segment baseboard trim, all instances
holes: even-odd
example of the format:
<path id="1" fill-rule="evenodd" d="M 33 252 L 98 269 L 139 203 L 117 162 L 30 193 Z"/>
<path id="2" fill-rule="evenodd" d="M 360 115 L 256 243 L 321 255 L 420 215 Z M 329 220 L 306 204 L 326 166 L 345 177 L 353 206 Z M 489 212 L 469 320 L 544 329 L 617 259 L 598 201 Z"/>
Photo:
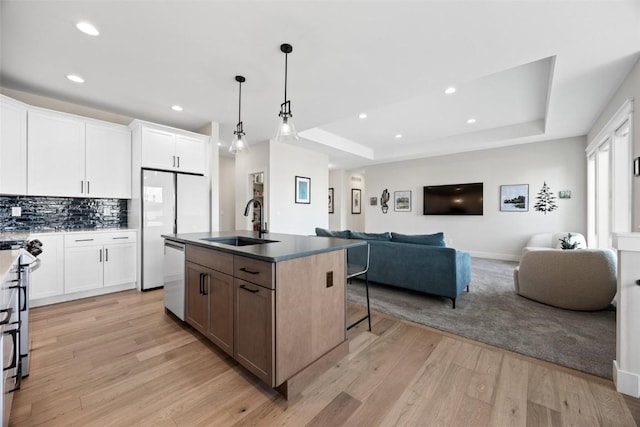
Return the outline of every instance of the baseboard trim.
<path id="1" fill-rule="evenodd" d="M 616 360 L 613 360 L 613 378 L 616 385 L 616 390 L 621 393 L 637 398 L 640 398 L 640 375 L 633 373 L 624 371 L 620 369 Z"/>
<path id="2" fill-rule="evenodd" d="M 474 251 L 467 251 L 472 257 L 490 259 L 500 260 L 507 261 L 516 261 L 516 262 L 520 260 L 520 255 L 498 253 L 482 252 Z"/>
<path id="3" fill-rule="evenodd" d="M 124 284 L 111 286 L 84 291 L 37 299 L 29 301 L 29 307 L 36 307 L 70 301 L 90 297 L 128 290 L 132 289 L 136 289 L 136 283 L 128 283 Z"/>

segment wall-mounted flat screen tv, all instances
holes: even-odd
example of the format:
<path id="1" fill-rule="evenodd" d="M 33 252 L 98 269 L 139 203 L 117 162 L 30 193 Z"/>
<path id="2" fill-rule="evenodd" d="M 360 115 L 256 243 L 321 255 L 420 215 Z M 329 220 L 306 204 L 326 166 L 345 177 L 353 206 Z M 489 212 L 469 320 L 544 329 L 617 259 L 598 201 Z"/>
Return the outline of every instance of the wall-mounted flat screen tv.
<path id="1" fill-rule="evenodd" d="M 423 211 L 423 215 L 483 215 L 483 183 L 467 183 L 464 184 L 428 186 L 424 186 Z"/>

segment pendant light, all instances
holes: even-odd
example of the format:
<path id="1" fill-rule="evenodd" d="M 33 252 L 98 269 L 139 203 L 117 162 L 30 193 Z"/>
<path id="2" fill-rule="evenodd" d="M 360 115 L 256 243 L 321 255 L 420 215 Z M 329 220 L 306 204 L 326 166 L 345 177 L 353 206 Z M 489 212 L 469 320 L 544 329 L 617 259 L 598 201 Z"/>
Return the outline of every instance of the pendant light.
<path id="1" fill-rule="evenodd" d="M 274 139 L 277 141 L 282 142 L 295 141 L 299 139 L 295 130 L 295 126 L 291 120 L 292 115 L 291 111 L 290 102 L 287 98 L 287 88 L 288 54 L 292 52 L 292 45 L 284 43 L 280 46 L 280 50 L 285 54 L 285 76 L 284 97 L 284 101 L 281 105 L 280 114 L 279 112 L 280 121 Z"/>
<path id="2" fill-rule="evenodd" d="M 238 122 L 236 126 L 236 130 L 234 132 L 234 137 L 228 152 L 235 154 L 243 152 L 247 152 L 249 148 L 243 129 L 243 123 L 241 120 L 241 87 L 242 83 L 246 81 L 245 77 L 241 76 L 235 76 L 235 80 L 239 83 L 239 91 L 238 114 Z"/>

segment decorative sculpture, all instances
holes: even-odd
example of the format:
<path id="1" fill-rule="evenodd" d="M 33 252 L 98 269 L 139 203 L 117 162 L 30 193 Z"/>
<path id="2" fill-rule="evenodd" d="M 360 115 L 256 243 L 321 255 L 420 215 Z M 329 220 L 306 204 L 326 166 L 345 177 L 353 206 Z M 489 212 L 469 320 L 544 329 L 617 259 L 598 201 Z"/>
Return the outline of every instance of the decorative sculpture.
<path id="1" fill-rule="evenodd" d="M 387 215 L 388 210 L 388 206 L 387 202 L 389 201 L 390 197 L 388 190 L 389 189 L 385 189 L 382 194 L 380 199 L 382 212 Z"/>
<path id="2" fill-rule="evenodd" d="M 545 181 L 543 186 L 537 196 L 538 200 L 534 206 L 534 210 L 545 213 L 553 211 L 558 208 L 555 202 L 555 197 L 548 186 Z"/>

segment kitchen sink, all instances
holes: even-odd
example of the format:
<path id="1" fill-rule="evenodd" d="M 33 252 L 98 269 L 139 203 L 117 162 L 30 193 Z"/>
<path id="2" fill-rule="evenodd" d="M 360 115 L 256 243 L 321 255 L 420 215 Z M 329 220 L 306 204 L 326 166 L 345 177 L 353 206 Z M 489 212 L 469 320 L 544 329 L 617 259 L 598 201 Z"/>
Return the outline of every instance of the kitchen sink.
<path id="1" fill-rule="evenodd" d="M 243 246 L 256 245 L 270 243 L 279 242 L 272 240 L 262 239 L 240 236 L 226 236 L 224 237 L 203 238 L 199 240 L 201 240 L 228 245 L 235 246 Z"/>

